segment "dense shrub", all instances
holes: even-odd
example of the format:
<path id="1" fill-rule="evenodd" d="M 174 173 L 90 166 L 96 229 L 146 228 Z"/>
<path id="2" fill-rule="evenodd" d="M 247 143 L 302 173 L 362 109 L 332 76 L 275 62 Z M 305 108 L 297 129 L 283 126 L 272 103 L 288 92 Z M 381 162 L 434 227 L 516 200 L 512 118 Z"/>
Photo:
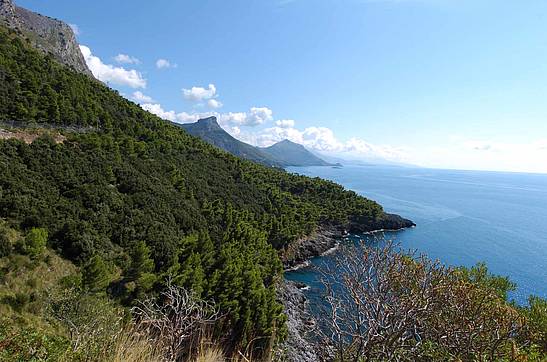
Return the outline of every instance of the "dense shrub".
<path id="1" fill-rule="evenodd" d="M 31 228 L 27 233 L 24 239 L 19 242 L 18 248 L 21 253 L 35 258 L 41 255 L 46 249 L 48 237 L 48 233 L 46 229 L 40 228 Z"/>
<path id="2" fill-rule="evenodd" d="M 406 361 L 493 361 L 520 360 L 539 361 L 547 356 L 547 349 L 541 344 L 545 337 L 545 321 L 547 317 L 546 301 L 533 297 L 528 308 L 521 309 L 507 301 L 507 292 L 516 287 L 507 278 L 491 275 L 483 263 L 471 268 L 449 268 L 426 257 L 397 252 L 389 242 L 385 247 L 372 247 L 364 245 L 358 248 L 346 248 L 323 268 L 326 307 L 325 318 L 321 320 L 321 329 L 329 357 L 341 361 L 385 361 L 389 360 Z"/>

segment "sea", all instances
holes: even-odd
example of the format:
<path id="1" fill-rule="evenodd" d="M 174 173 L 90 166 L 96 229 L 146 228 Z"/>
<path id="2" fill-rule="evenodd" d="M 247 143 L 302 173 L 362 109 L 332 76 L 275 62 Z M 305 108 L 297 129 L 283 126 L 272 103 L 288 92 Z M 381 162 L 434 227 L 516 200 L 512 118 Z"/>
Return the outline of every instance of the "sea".
<path id="1" fill-rule="evenodd" d="M 297 167 L 288 169 L 289 172 L 331 180 L 381 204 L 387 212 L 398 214 L 415 222 L 417 227 L 396 232 L 387 232 L 383 235 L 352 235 L 341 243 L 355 243 L 357 239 L 373 244 L 383 239 L 393 240 L 404 250 L 413 250 L 452 266 L 471 266 L 484 261 L 491 273 L 508 277 L 517 284 L 517 290 L 511 293 L 509 298 L 524 306 L 531 294 L 547 298 L 547 174 L 536 174 L 446 170 L 407 167 L 368 165 L 340 167 Z M 312 303 L 321 301 L 321 289 L 316 268 L 335 256 L 335 253 L 313 259 L 308 267 L 285 273 L 287 279 L 301 282 L 307 285 L 306 292 Z"/>

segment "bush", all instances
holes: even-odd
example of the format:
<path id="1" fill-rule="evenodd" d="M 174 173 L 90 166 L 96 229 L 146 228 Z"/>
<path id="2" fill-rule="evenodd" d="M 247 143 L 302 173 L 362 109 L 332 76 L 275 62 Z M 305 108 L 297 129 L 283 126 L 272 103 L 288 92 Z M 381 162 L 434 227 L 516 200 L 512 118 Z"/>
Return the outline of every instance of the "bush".
<path id="1" fill-rule="evenodd" d="M 48 314 L 62 324 L 68 331 L 73 353 L 80 356 L 81 360 L 90 361 L 98 361 L 107 360 L 103 355 L 110 353 L 116 336 L 122 331 L 125 319 L 125 311 L 103 296 L 92 295 L 73 289 L 60 289 L 51 291 Z"/>
<path id="2" fill-rule="evenodd" d="M 12 244 L 7 235 L 0 230 L 0 258 L 3 257 L 7 256 L 11 254 L 13 250 L 13 248 Z"/>
<path id="3" fill-rule="evenodd" d="M 19 329 L 15 327 L 13 321 L 6 318 L 0 318 L 0 361 L 50 361 L 69 360 L 67 353 L 69 346 L 69 342 L 65 337 L 48 334 L 31 327 L 27 327 Z"/>
<path id="4" fill-rule="evenodd" d="M 0 302 L 3 304 L 7 304 L 8 305 L 14 310 L 18 312 L 22 312 L 25 306 L 29 303 L 31 299 L 29 295 L 25 293 L 18 292 L 13 295 L 4 296 L 1 300 Z"/>
<path id="5" fill-rule="evenodd" d="M 371 247 L 364 245 L 360 248 L 349 247 L 336 256 L 332 265 L 328 264 L 323 271 L 326 303 L 325 318 L 321 321 L 326 342 L 333 347 L 331 351 L 341 360 L 375 360 L 434 361 L 438 360 L 487 361 L 514 360 L 518 357 L 531 356 L 527 350 L 531 342 L 540 344 L 545 335 L 537 332 L 545 327 L 547 312 L 546 303 L 533 299 L 526 315 L 505 299 L 506 293 L 515 286 L 506 279 L 491 275 L 483 264 L 468 270 L 446 267 L 423 256 L 409 255 L 395 251 L 392 244 L 388 243 L 385 247 Z M 537 331 L 531 338 L 529 331 Z"/>
<path id="6" fill-rule="evenodd" d="M 527 337 L 531 342 L 534 345 L 540 350 L 547 355 L 547 300 L 532 295 L 529 300 L 529 306 L 522 311 L 527 318 L 529 334 Z"/>
<path id="7" fill-rule="evenodd" d="M 48 233 L 46 229 L 40 228 L 32 228 L 27 234 L 24 239 L 20 241 L 19 246 L 19 251 L 23 254 L 28 255 L 33 258 L 40 256 L 46 249 L 48 237 Z"/>
<path id="8" fill-rule="evenodd" d="M 5 257 L 9 255 L 13 252 L 15 243 L 19 237 L 18 233 L 14 230 L 7 226 L 4 220 L 0 220 L 0 258 Z"/>

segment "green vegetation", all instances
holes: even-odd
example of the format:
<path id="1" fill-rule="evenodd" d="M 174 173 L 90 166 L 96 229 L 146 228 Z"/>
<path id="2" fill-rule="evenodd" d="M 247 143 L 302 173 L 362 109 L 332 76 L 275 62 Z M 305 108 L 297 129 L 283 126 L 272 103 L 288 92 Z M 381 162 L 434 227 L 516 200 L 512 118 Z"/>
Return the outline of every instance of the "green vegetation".
<path id="1" fill-rule="evenodd" d="M 0 141 L 0 360 L 15 361 L 62 360 L 78 361 L 159 360 L 157 346 L 130 331 L 139 323 L 130 312 L 144 300 L 157 300 L 161 314 L 161 296 L 168 282 L 192 291 L 192 298 L 214 302 L 222 314 L 212 327 L 210 338 L 221 343 L 224 353 L 243 351 L 255 356 L 266 355 L 273 341 L 284 337 L 284 314 L 274 292 L 283 272 L 278 253 L 300 237 L 309 234 L 322 224 L 350 229 L 359 225 L 377 225 L 387 219 L 379 205 L 328 181 L 297 176 L 237 158 L 185 133 L 182 129 L 148 113 L 100 83 L 64 67 L 36 51 L 15 34 L 0 27 L 0 122 L 18 121 L 35 128 L 57 126 L 65 135 L 60 144 L 45 133 L 30 144 L 14 139 Z M 523 332 L 511 337 L 538 361 L 545 352 L 546 301 L 534 297 L 526 310 L 499 302 L 513 286 L 508 280 L 490 277 L 486 269 L 480 266 L 472 270 L 456 270 L 458 285 L 473 290 L 477 299 L 486 295 L 492 302 L 491 316 L 503 313 L 525 319 Z M 453 310 L 448 307 L 435 321 L 439 330 L 452 324 Z M 444 357 L 446 351 L 435 345 L 427 351 Z M 398 291 L 413 289 L 398 283 Z M 420 266 L 409 269 L 419 275 Z M 140 357 L 127 357 L 141 351 Z"/>
<path id="2" fill-rule="evenodd" d="M 278 252 L 299 237 L 311 233 L 320 223 L 347 227 L 364 219 L 374 222 L 384 216 L 381 206 L 330 182 L 293 175 L 236 158 L 187 134 L 178 127 L 153 116 L 107 87 L 85 75 L 74 72 L 36 51 L 14 33 L 0 29 L 0 122 L 18 121 L 34 127 L 58 125 L 68 139 L 59 144 L 46 134 L 29 144 L 13 139 L 0 141 L 0 216 L 9 233 L 0 232 L 0 253 L 9 259 L 17 253 L 25 254 L 38 263 L 47 246 L 80 268 L 78 290 L 95 298 L 108 298 L 123 307 L 129 307 L 145 295 L 160 293 L 167 276 L 172 276 L 176 282 L 197 292 L 201 297 L 215 300 L 226 315 L 216 333 L 228 337 L 227 345 L 246 348 L 253 340 L 250 350 L 266 348 L 269 338 L 283 336 L 284 315 L 275 295 L 275 286 L 283 274 Z M 87 132 L 67 132 L 67 125 Z"/>
<path id="3" fill-rule="evenodd" d="M 517 287 L 506 278 L 490 274 L 483 263 L 470 268 L 449 268 L 422 255 L 402 253 L 394 248 L 390 241 L 384 245 L 372 246 L 344 246 L 330 264 L 323 266 L 324 299 L 328 306 L 321 320 L 320 336 L 332 361 L 544 361 L 547 356 L 546 335 L 547 301 L 533 297 L 528 307 L 520 307 L 508 301 L 507 295 Z"/>

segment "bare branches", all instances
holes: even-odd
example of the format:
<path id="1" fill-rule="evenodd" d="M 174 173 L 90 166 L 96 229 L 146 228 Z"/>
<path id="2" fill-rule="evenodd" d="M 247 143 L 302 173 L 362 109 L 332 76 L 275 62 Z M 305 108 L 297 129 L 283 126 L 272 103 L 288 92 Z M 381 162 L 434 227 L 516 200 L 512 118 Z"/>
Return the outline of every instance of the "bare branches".
<path id="1" fill-rule="evenodd" d="M 506 352 L 505 348 L 524 323 L 517 312 L 493 291 L 463 279 L 457 271 L 446 267 L 425 257 L 395 252 L 392 242 L 387 242 L 387 246 L 375 248 L 367 247 L 343 249 L 333 264 L 327 265 L 321 272 L 327 306 L 325 313 L 329 318 L 324 322 L 323 329 L 324 338 L 328 340 L 339 361 L 384 360 L 409 360 L 422 359 L 431 355 L 465 359 L 476 358 L 483 360 L 494 360 Z"/>
<path id="2" fill-rule="evenodd" d="M 192 292 L 173 284 L 171 278 L 169 278 L 165 289 L 161 294 L 159 299 L 148 299 L 141 302 L 136 306 L 132 308 L 132 312 L 139 322 L 140 329 L 152 336 L 156 341 L 160 342 L 170 360 L 175 360 L 186 353 L 193 342 L 200 340 L 201 334 L 207 326 L 210 326 L 221 318 L 220 312 L 214 303 L 201 300 Z"/>

